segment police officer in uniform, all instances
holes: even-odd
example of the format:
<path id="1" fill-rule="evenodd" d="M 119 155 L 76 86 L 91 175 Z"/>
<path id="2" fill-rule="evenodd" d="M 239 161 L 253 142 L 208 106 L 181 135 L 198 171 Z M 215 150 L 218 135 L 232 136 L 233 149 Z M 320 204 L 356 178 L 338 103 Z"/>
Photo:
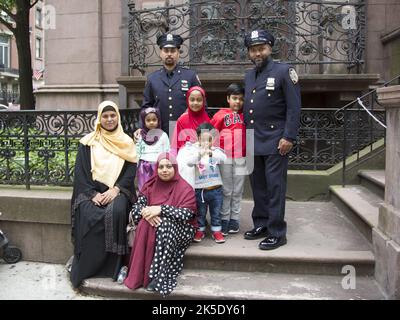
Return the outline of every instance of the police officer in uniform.
<path id="1" fill-rule="evenodd" d="M 254 207 L 252 213 L 254 228 L 244 233 L 244 238 L 250 240 L 266 238 L 259 243 L 259 248 L 263 250 L 270 250 L 286 244 L 286 223 L 284 219 L 285 209 L 285 198 L 287 181 L 288 155 L 292 148 L 297 136 L 300 121 L 301 105 L 300 90 L 297 73 L 294 68 L 286 64 L 273 61 L 271 56 L 274 39 L 272 34 L 264 30 L 255 30 L 245 36 L 245 42 L 250 60 L 254 63 L 255 67 L 247 72 L 245 78 L 245 90 L 244 117 L 246 128 L 254 130 L 254 169 L 250 177 L 254 201 Z"/>
<path id="2" fill-rule="evenodd" d="M 160 48 L 160 57 L 163 63 L 163 67 L 161 69 L 149 74 L 144 91 L 144 96 L 142 108 L 153 107 L 159 107 L 162 121 L 162 130 L 169 134 L 169 121 L 175 121 L 187 110 L 186 101 L 186 93 L 191 86 L 200 86 L 201 84 L 198 77 L 194 71 L 182 66 L 178 65 L 179 58 L 180 54 L 179 50 L 183 40 L 181 36 L 168 33 L 160 35 L 157 39 L 157 44 Z"/>

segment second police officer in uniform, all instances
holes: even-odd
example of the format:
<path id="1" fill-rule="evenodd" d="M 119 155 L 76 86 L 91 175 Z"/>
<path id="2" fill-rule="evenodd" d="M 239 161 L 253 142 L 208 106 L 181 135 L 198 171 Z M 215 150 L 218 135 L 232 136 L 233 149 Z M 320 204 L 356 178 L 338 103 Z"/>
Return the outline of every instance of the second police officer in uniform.
<path id="1" fill-rule="evenodd" d="M 143 94 L 144 96 L 142 108 L 153 107 L 157 107 L 160 109 L 162 124 L 162 130 L 169 135 L 169 122 L 177 120 L 187 109 L 186 102 L 186 93 L 191 86 L 200 86 L 201 84 L 195 72 L 187 68 L 178 65 L 180 54 L 179 49 L 183 42 L 182 36 L 174 35 L 169 33 L 160 35 L 157 39 L 157 44 L 160 48 L 160 57 L 163 63 L 163 67 L 161 69 L 149 74 L 147 80 Z"/>
<path id="2" fill-rule="evenodd" d="M 248 50 L 250 60 L 254 63 L 255 67 L 246 73 L 245 82 L 244 118 L 246 125 L 246 129 L 254 129 L 254 169 L 250 177 L 254 201 L 254 207 L 252 213 L 254 228 L 245 233 L 244 238 L 250 240 L 264 238 L 259 244 L 259 248 L 263 250 L 275 249 L 282 245 L 286 244 L 286 235 L 287 227 L 284 219 L 286 186 L 287 182 L 288 155 L 297 136 L 299 126 L 301 107 L 300 89 L 296 71 L 287 64 L 274 62 L 271 56 L 274 39 L 273 35 L 264 30 L 256 30 L 245 36 L 245 44 Z"/>

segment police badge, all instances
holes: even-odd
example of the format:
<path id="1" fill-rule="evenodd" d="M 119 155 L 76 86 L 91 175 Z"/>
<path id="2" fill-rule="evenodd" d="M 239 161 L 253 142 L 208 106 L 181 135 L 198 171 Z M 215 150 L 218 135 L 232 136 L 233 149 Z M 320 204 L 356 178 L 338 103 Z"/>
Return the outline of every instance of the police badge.
<path id="1" fill-rule="evenodd" d="M 275 88 L 275 78 L 267 78 L 266 89 L 267 90 L 274 90 Z"/>
<path id="2" fill-rule="evenodd" d="M 187 80 L 181 80 L 181 90 L 184 91 L 188 91 L 189 89 L 189 85 Z"/>
<path id="3" fill-rule="evenodd" d="M 293 68 L 289 68 L 289 74 L 290 78 L 293 83 L 293 84 L 297 84 L 298 82 L 298 76 L 296 70 Z"/>

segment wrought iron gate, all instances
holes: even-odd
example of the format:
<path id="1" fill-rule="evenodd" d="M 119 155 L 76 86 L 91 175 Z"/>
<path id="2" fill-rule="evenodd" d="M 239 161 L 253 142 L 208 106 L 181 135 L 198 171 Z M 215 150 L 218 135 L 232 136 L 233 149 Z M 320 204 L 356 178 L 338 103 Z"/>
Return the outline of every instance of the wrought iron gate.
<path id="1" fill-rule="evenodd" d="M 276 38 L 273 54 L 274 58 L 305 67 L 300 72 L 317 74 L 345 72 L 360 73 L 363 61 L 365 42 L 365 0 L 339 0 L 335 1 L 321 0 L 266 0 L 262 1 L 246 0 L 198 1 L 174 1 L 175 5 L 169 5 L 170 1 L 165 1 L 166 7 L 160 8 L 139 10 L 131 0 L 129 4 L 130 15 L 129 26 L 129 60 L 131 71 L 139 70 L 143 75 L 148 67 L 161 65 L 156 40 L 158 35 L 165 32 L 180 34 L 185 40 L 181 50 L 181 59 L 184 64 L 196 67 L 200 72 L 202 68 L 215 70 L 222 66 L 224 71 L 242 72 L 241 66 L 249 63 L 243 41 L 245 33 L 256 28 L 264 28 L 270 30 Z"/>

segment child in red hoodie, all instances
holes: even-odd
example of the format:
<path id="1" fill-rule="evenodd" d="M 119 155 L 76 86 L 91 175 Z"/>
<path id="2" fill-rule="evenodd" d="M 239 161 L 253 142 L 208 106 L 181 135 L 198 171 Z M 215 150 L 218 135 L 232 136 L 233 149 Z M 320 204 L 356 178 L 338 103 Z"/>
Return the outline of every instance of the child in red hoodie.
<path id="1" fill-rule="evenodd" d="M 223 204 L 221 210 L 221 223 L 223 235 L 239 232 L 239 217 L 241 209 L 241 202 L 243 194 L 246 168 L 245 160 L 246 154 L 246 131 L 244 123 L 242 110 L 244 101 L 244 88 L 239 84 L 233 83 L 227 87 L 227 100 L 229 108 L 220 109 L 211 120 L 211 124 L 219 131 L 220 137 L 220 146 L 225 152 L 227 159 L 225 163 L 220 165 L 220 170 L 223 183 Z"/>

